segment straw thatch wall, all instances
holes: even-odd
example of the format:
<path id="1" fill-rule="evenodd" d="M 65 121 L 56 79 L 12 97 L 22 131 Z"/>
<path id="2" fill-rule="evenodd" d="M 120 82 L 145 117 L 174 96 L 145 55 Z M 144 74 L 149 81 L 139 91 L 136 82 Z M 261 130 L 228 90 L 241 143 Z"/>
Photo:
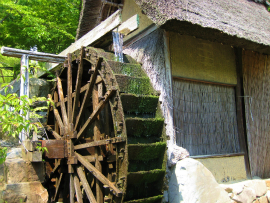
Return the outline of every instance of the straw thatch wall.
<path id="1" fill-rule="evenodd" d="M 235 153 L 240 152 L 236 118 L 235 94 L 234 87 L 230 86 L 224 86 L 184 80 L 175 80 L 173 81 L 174 115 L 174 125 L 176 128 L 176 139 L 177 145 L 184 147 L 190 152 L 190 155 L 201 155 L 222 154 Z"/>
<path id="2" fill-rule="evenodd" d="M 270 126 L 269 122 L 270 116 L 270 104 L 269 100 L 270 96 L 270 58 L 269 56 L 250 51 L 243 51 L 243 74 L 245 98 L 246 126 L 247 124 L 247 136 L 249 155 L 251 171 L 251 176 L 258 176 L 262 178 L 270 178 L 270 152 L 269 148 L 270 144 Z"/>
<path id="3" fill-rule="evenodd" d="M 166 40 L 165 33 L 161 30 L 158 29 L 145 37 L 125 48 L 123 52 L 129 55 L 142 64 L 142 66 L 146 72 L 152 83 L 155 89 L 160 91 L 161 93 L 160 97 L 160 101 L 162 101 L 161 107 L 165 118 L 166 128 L 166 134 L 170 136 L 170 140 L 168 142 L 168 149 L 171 150 L 170 146 L 173 142 L 175 140 L 174 136 L 173 123 L 172 100 L 172 96 L 171 75 L 170 66 L 166 65 L 166 54 L 168 54 L 166 44 Z"/>

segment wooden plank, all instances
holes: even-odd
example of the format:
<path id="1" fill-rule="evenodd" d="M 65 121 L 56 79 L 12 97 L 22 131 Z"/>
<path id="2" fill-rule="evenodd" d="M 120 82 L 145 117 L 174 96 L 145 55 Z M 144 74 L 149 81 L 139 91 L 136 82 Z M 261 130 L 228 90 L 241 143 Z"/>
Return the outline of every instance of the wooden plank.
<path id="1" fill-rule="evenodd" d="M 111 182 L 101 173 L 90 163 L 82 156 L 76 152 L 75 153 L 75 154 L 80 162 L 94 175 L 97 179 L 105 185 L 107 185 L 114 191 L 116 196 L 118 197 L 121 196 L 122 192 L 121 190 L 120 190 Z"/>
<path id="2" fill-rule="evenodd" d="M 72 123 L 75 123 L 77 114 L 79 98 L 80 94 L 81 84 L 83 69 L 83 59 L 85 55 L 85 48 L 83 47 L 81 47 L 80 57 L 79 66 L 78 68 L 76 81 L 75 90 L 74 101 L 73 108 L 72 119 Z"/>
<path id="3" fill-rule="evenodd" d="M 104 101 L 103 99 L 92 113 L 80 130 L 77 135 L 77 138 L 78 140 L 81 135 L 90 124 L 93 123 L 100 112 L 104 107 L 107 101 L 109 100 L 110 96 L 114 94 L 116 90 L 109 90 L 105 95 Z"/>
<path id="4" fill-rule="evenodd" d="M 74 203 L 74 198 L 75 190 L 74 181 L 73 174 L 69 174 L 70 176 L 69 187 L 70 185 L 70 203 Z"/>
<path id="5" fill-rule="evenodd" d="M 65 125 L 65 131 L 67 131 L 68 121 L 66 110 L 64 99 L 62 84 L 61 79 L 60 80 L 59 76 L 57 76 L 57 82 L 58 92 L 60 103 L 62 116 L 64 125 Z"/>
<path id="6" fill-rule="evenodd" d="M 72 57 L 70 52 L 68 55 L 68 69 L 67 73 L 68 71 L 67 80 L 67 104 L 68 122 L 69 124 L 72 123 L 73 119 L 72 118 Z M 68 129 L 71 130 L 70 128 Z M 70 127 L 70 125 L 68 126 Z"/>
<path id="7" fill-rule="evenodd" d="M 45 152 L 45 156 L 49 158 L 53 158 L 57 159 L 57 158 L 61 159 L 59 158 L 64 158 L 65 156 L 65 149 L 64 151 L 65 141 L 63 140 L 45 140 L 47 141 L 43 141 L 42 146 L 47 148 L 48 152 Z"/>
<path id="8" fill-rule="evenodd" d="M 82 191 L 81 191 L 79 179 L 76 173 L 74 176 L 74 185 L 76 194 L 77 200 L 78 203 L 83 203 L 82 195 Z"/>
<path id="9" fill-rule="evenodd" d="M 113 30 L 114 32 L 118 32 L 124 35 L 126 35 L 135 30 L 138 29 L 139 25 L 139 18 L 138 14 L 137 14 L 133 16 L 126 21 L 122 23 L 119 27 Z"/>
<path id="10" fill-rule="evenodd" d="M 98 146 L 103 145 L 116 143 L 125 142 L 126 140 L 125 138 L 121 137 L 117 137 L 113 138 L 104 140 L 100 140 L 87 143 L 75 145 L 74 148 L 74 150 L 76 150 L 85 148 Z"/>
<path id="11" fill-rule="evenodd" d="M 76 123 L 74 129 L 76 131 L 81 118 L 82 113 L 85 109 L 87 104 L 88 104 L 90 97 L 91 93 L 92 95 L 93 86 L 94 88 L 94 83 L 95 83 L 98 72 L 98 70 L 100 67 L 103 60 L 103 58 L 99 58 L 95 67 L 94 72 L 91 76 L 91 78 L 86 91 L 78 116 L 76 120 Z"/>
<path id="12" fill-rule="evenodd" d="M 97 203 L 97 202 L 89 185 L 86 178 L 85 174 L 83 172 L 82 167 L 77 167 L 77 172 L 79 176 L 84 188 L 88 198 L 91 203 Z"/>
<path id="13" fill-rule="evenodd" d="M 87 46 L 93 43 L 110 31 L 121 24 L 121 12 L 122 11 L 118 10 L 108 18 L 86 34 L 74 43 L 59 54 L 59 55 L 64 56 L 68 53 L 71 53 L 77 50 L 82 46 Z"/>
<path id="14" fill-rule="evenodd" d="M 243 97 L 244 93 L 243 88 L 243 82 L 242 63 L 242 49 L 240 48 L 235 48 L 236 67 L 237 77 L 237 85 L 235 90 L 236 92 L 236 108 L 237 114 L 236 112 L 237 118 L 237 127 L 238 131 L 240 148 L 245 154 L 244 158 L 245 160 L 246 174 L 248 178 L 251 178 L 250 162 L 249 161 L 247 146 L 247 142 L 244 127 L 244 120 L 245 114 L 243 109 L 244 105 Z"/>
<path id="15" fill-rule="evenodd" d="M 237 153 L 225 154 L 220 154 L 206 155 L 202 155 L 190 156 L 190 158 L 197 159 L 212 158 L 218 158 L 229 157 L 242 156 L 246 154 L 242 152 L 241 153 Z"/>
<path id="16" fill-rule="evenodd" d="M 3 46 L 1 49 L 1 54 L 5 56 L 8 56 L 20 58 L 23 56 L 21 55 L 28 55 L 29 59 L 32 60 L 47 62 L 54 63 L 63 63 L 65 60 L 65 56 L 61 55 L 52 54 L 40 52 L 35 52 L 27 50 L 18 49 L 6 47 Z"/>
<path id="17" fill-rule="evenodd" d="M 54 139 L 60 140 L 63 138 L 57 133 L 49 126 L 48 125 L 44 127 L 48 130 L 48 131 L 52 133 L 52 135 L 56 138 Z"/>
<path id="18" fill-rule="evenodd" d="M 54 201 L 55 201 L 59 191 L 59 189 L 61 182 L 63 174 L 62 172 L 60 175 L 60 177 L 58 181 L 57 180 L 56 192 L 55 190 Z"/>

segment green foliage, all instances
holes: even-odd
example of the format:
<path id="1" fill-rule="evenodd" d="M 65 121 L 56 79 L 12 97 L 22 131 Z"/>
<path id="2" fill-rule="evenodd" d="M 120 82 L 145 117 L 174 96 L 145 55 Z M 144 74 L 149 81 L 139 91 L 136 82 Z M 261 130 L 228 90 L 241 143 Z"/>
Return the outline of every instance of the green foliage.
<path id="1" fill-rule="evenodd" d="M 0 0 L 0 41 L 2 45 L 24 49 L 28 49 L 36 45 L 39 51 L 45 52 L 58 53 L 61 51 L 74 41 L 79 18 L 79 14 L 81 5 L 81 0 L 52 0 L 48 1 L 38 0 Z"/>
<path id="2" fill-rule="evenodd" d="M 48 151 L 47 147 L 43 147 L 42 148 L 41 143 L 37 143 L 36 150 L 37 148 L 40 152 L 41 150 L 43 154 L 46 150 L 47 153 Z"/>
<path id="3" fill-rule="evenodd" d="M 0 149 L 0 164 L 3 164 L 5 161 L 7 154 L 7 148 L 5 147 L 1 148 Z"/>
<path id="4" fill-rule="evenodd" d="M 37 132 L 39 128 L 43 127 L 40 122 L 36 122 L 37 118 L 42 118 L 36 113 L 40 111 L 46 110 L 52 101 L 44 97 L 34 97 L 30 99 L 26 96 L 19 97 L 16 93 L 8 93 L 13 88 L 11 85 L 7 85 L 4 90 L 6 95 L 0 95 L 0 110 L 0 125 L 2 132 L 9 136 L 13 136 L 13 137 L 17 138 L 20 132 L 24 131 L 29 138 L 29 132 L 33 130 L 33 131 Z M 0 162 L 5 160 L 6 148 L 0 148 Z M 47 102 L 48 106 L 38 107 L 34 107 L 36 102 Z M 43 151 L 47 149 L 40 147 L 39 149 Z M 29 119 L 26 117 L 29 112 Z"/>

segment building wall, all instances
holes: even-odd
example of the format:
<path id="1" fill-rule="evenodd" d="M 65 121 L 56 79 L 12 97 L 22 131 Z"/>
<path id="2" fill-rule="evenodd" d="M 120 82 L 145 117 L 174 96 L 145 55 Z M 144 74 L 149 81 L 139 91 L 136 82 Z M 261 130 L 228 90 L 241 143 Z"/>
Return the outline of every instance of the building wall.
<path id="1" fill-rule="evenodd" d="M 133 37 L 139 33 L 141 32 L 148 27 L 154 23 L 146 16 L 146 15 L 142 13 L 142 11 L 139 7 L 134 1 L 135 0 L 125 0 L 124 5 L 122 12 L 122 21 L 124 22 L 133 16 L 137 14 L 139 15 L 139 28 L 124 38 L 124 41 L 126 41 Z"/>
<path id="2" fill-rule="evenodd" d="M 213 174 L 215 178 L 218 183 L 225 183 L 235 181 L 245 180 L 247 178 L 246 175 L 244 156 L 243 154 L 242 156 L 226 157 L 221 157 L 213 158 L 215 157 L 207 158 L 197 158 L 193 157 L 198 161 L 199 161 Z"/>
<path id="3" fill-rule="evenodd" d="M 199 39 L 189 36 L 181 35 L 177 33 L 170 32 L 170 47 L 171 55 L 172 75 L 174 76 L 214 82 L 230 84 L 236 84 L 237 80 L 234 51 L 232 47 L 219 44 Z"/>

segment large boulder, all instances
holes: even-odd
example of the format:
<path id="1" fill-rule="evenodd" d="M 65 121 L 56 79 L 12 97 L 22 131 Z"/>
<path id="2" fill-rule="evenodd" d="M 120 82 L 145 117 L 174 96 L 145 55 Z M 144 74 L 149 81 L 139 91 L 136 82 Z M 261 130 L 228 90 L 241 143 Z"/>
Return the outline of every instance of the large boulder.
<path id="1" fill-rule="evenodd" d="M 44 188 L 40 182 L 22 182 L 24 183 L 7 184 L 5 189 L 3 192 L 2 190 L 1 199 L 9 203 L 16 203 L 20 202 L 33 203 L 47 203 L 48 201 L 48 193 L 46 189 Z"/>
<path id="2" fill-rule="evenodd" d="M 21 158 L 17 159 L 8 159 L 5 161 L 6 173 L 5 175 L 6 183 L 9 184 L 17 183 L 22 182 L 27 182 L 38 181 L 43 182 L 45 179 L 45 172 L 44 163 L 40 162 L 34 162 L 26 161 Z"/>
<path id="3" fill-rule="evenodd" d="M 199 162 L 191 158 L 187 158 L 180 161 L 178 161 L 176 165 L 172 167 L 172 174 L 170 178 L 169 185 L 169 191 L 168 189 L 169 197 L 169 202 L 172 203 L 230 203 L 231 199 L 229 198 L 228 194 L 223 188 L 219 186 L 211 172 Z"/>

